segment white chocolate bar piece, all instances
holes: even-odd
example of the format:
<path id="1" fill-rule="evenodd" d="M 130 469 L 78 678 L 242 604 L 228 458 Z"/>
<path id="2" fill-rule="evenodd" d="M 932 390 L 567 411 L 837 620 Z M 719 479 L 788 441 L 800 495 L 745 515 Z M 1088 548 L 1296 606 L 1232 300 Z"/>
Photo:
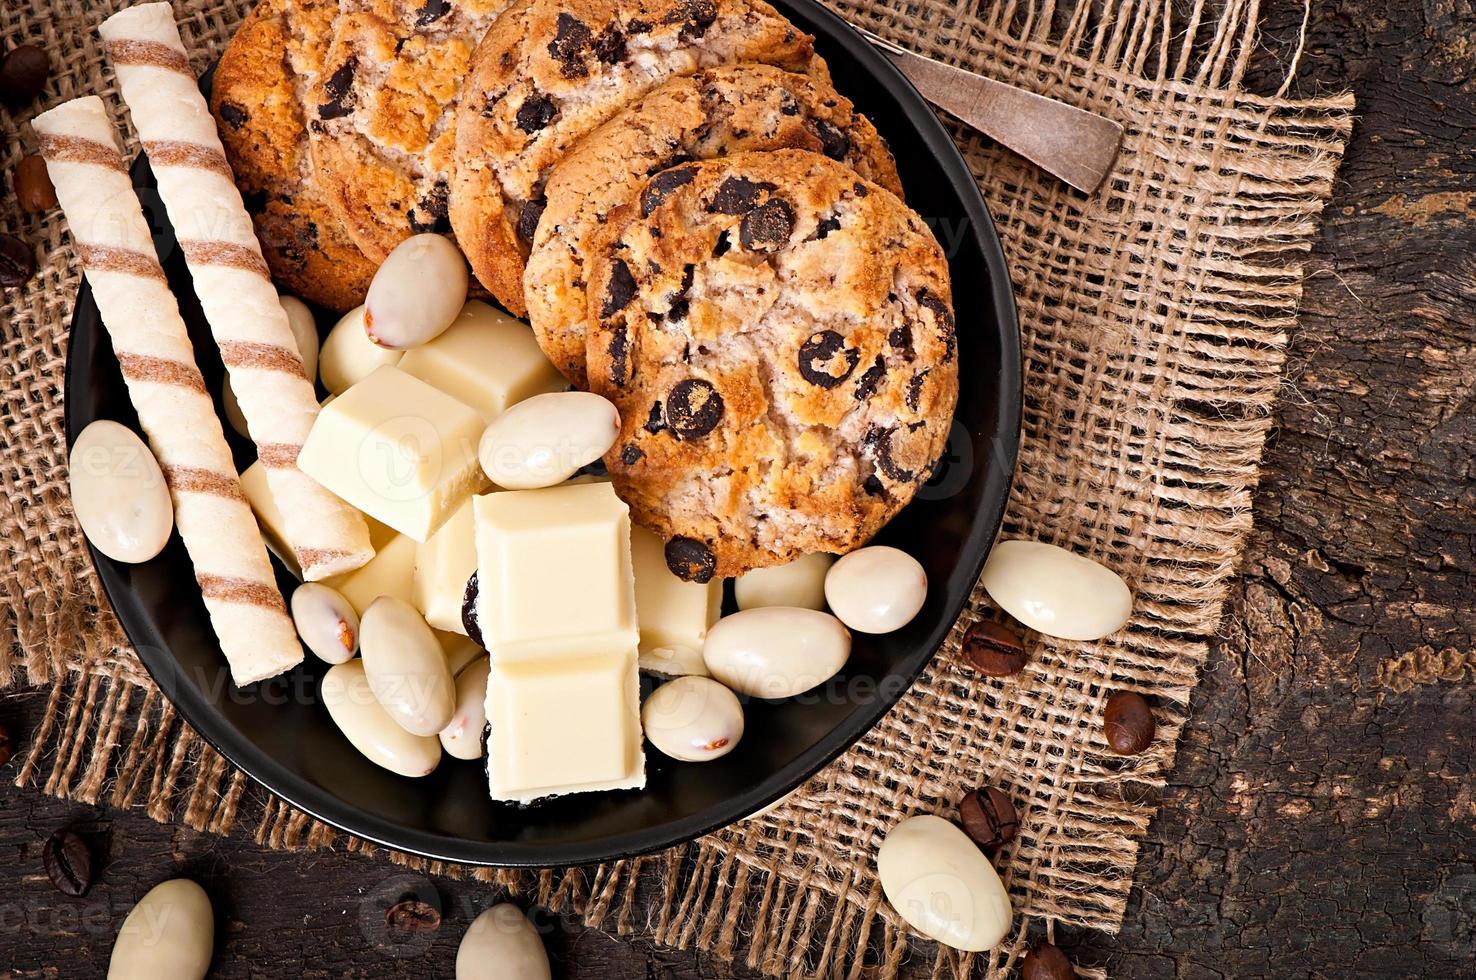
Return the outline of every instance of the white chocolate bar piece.
<path id="1" fill-rule="evenodd" d="M 490 729 L 488 740 L 488 773 L 490 793 L 495 799 L 525 802 L 552 795 L 643 787 L 645 782 L 636 657 L 634 649 L 620 653 L 491 664 L 485 707 Z"/>
<path id="2" fill-rule="evenodd" d="M 59 105 L 32 120 L 47 168 L 143 430 L 169 484 L 178 529 L 190 557 L 212 625 L 236 685 L 243 685 L 280 674 L 302 661 L 304 655 L 281 596 L 263 540 L 244 495 L 212 401 L 195 362 L 192 346 L 165 276 L 104 105 L 98 97 L 85 97 Z"/>
<path id="3" fill-rule="evenodd" d="M 665 560 L 663 543 L 657 535 L 638 525 L 631 528 L 631 545 L 640 640 L 640 668 L 667 675 L 709 674 L 702 657 L 702 650 L 708 628 L 720 617 L 724 582 L 717 577 L 705 584 L 685 581 L 671 572 Z"/>
<path id="4" fill-rule="evenodd" d="M 109 17 L 99 28 L 173 226 L 204 313 L 230 375 L 230 384 L 282 511 L 285 538 L 308 580 L 315 580 L 360 567 L 372 557 L 367 529 L 360 515 L 303 473 L 296 464 L 298 452 L 320 410 L 286 312 L 280 301 L 198 81 L 189 65 L 170 3 L 151 3 L 131 6 Z"/>
<path id="5" fill-rule="evenodd" d="M 407 352 L 397 365 L 404 371 L 423 380 L 477 410 L 488 423 L 512 405 L 538 394 L 567 390 L 568 382 L 541 351 L 530 327 L 487 304 L 474 300 L 467 302 L 459 316 L 445 332 L 429 342 Z"/>
<path id="6" fill-rule="evenodd" d="M 297 460 L 300 468 L 328 489 L 370 516 L 423 544 L 470 495 L 488 485 L 476 453 L 484 424 L 480 413 L 394 366 L 384 366 L 342 393 L 321 410 Z"/>
<path id="7" fill-rule="evenodd" d="M 433 628 L 464 634 L 462 610 L 468 580 L 477 568 L 472 499 L 470 498 L 416 551 L 412 602 Z"/>
<path id="8" fill-rule="evenodd" d="M 630 550 L 629 507 L 616 496 L 611 484 L 602 482 L 480 495 L 473 499 L 478 575 L 477 617 L 484 644 L 495 663 L 621 653 L 636 649 L 639 641 Z"/>
<path id="9" fill-rule="evenodd" d="M 323 582 L 341 592 L 360 616 L 377 597 L 390 596 L 412 603 L 416 542 L 403 534 L 391 532 L 389 540 L 380 545 L 374 558 L 361 568 L 342 576 L 336 576 Z"/>

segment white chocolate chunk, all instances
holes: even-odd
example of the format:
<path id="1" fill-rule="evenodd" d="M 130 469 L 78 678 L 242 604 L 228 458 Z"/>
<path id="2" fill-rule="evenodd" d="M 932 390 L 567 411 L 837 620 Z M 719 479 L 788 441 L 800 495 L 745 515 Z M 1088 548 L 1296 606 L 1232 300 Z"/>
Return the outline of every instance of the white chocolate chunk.
<path id="1" fill-rule="evenodd" d="M 369 340 L 364 327 L 365 308 L 360 306 L 343 315 L 331 330 L 320 349 L 319 370 L 323 385 L 335 396 L 367 377 L 380 367 L 397 365 L 403 359 L 404 351 L 378 347 Z"/>
<path id="2" fill-rule="evenodd" d="M 635 651 L 639 642 L 631 558 L 629 511 L 607 482 L 480 495 L 473 500 L 478 572 L 477 616 L 483 640 L 495 663 Z"/>
<path id="3" fill-rule="evenodd" d="M 721 610 L 723 588 L 721 578 L 702 584 L 682 580 L 670 571 L 665 559 L 663 542 L 657 535 L 639 526 L 631 528 L 631 545 L 639 635 L 640 668 L 668 675 L 709 674 L 701 655 L 708 629 L 718 620 Z"/>
<path id="4" fill-rule="evenodd" d="M 297 460 L 300 468 L 334 493 L 367 514 L 422 543 L 471 495 L 487 485 L 477 459 L 477 444 L 484 426 L 481 416 L 466 405 L 397 368 L 382 367 L 323 407 Z"/>
<path id="5" fill-rule="evenodd" d="M 362 616 L 372 602 L 381 596 L 390 596 L 413 604 L 413 585 L 416 542 L 404 535 L 392 532 L 389 540 L 379 545 L 375 557 L 363 567 L 345 575 L 332 578 L 324 583 L 339 591 L 351 604 L 358 615 Z"/>
<path id="6" fill-rule="evenodd" d="M 639 711 L 638 680 L 635 649 L 622 654 L 604 654 L 579 658 L 558 658 L 492 663 L 487 688 L 486 714 L 491 731 L 488 741 L 488 772 L 491 795 L 496 799 L 526 802 L 546 796 L 644 786 L 645 778 Z"/>
<path id="7" fill-rule="evenodd" d="M 824 583 L 828 572 L 835 561 L 834 555 L 818 553 L 802 556 L 782 565 L 753 569 L 734 579 L 734 595 L 739 611 L 771 606 L 787 606 L 823 610 L 826 606 Z"/>
<path id="8" fill-rule="evenodd" d="M 452 325 L 436 339 L 405 353 L 399 364 L 400 369 L 430 384 L 480 412 L 488 423 L 509 407 L 535 395 L 566 390 L 568 382 L 546 358 L 528 326 L 485 303 L 475 300 L 467 302 Z"/>
<path id="9" fill-rule="evenodd" d="M 464 634 L 462 610 L 468 580 L 477 568 L 472 502 L 470 498 L 425 543 L 418 546 L 415 559 L 413 589 L 413 603 L 432 627 L 440 630 Z"/>

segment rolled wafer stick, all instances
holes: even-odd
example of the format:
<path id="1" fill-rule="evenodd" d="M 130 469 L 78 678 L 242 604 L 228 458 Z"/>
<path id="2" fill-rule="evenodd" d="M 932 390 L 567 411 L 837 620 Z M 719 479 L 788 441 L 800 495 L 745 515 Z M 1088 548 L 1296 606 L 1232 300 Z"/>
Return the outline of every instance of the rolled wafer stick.
<path id="1" fill-rule="evenodd" d="M 284 606 L 258 526 L 242 492 L 222 429 L 194 358 L 192 346 L 154 249 L 154 244 L 101 99 L 87 96 L 59 106 L 33 119 L 49 173 L 142 426 L 168 482 L 179 531 L 189 553 L 214 628 L 236 684 L 242 685 L 279 674 L 302 661 L 303 651 Z"/>
<path id="2" fill-rule="evenodd" d="M 299 470 L 295 461 L 319 411 L 313 384 L 305 375 L 299 352 L 222 147 L 215 123 L 191 70 L 169 3 L 151 3 L 126 8 L 103 22 L 99 29 L 192 276 L 198 297 L 230 375 L 231 384 L 266 472 L 270 490 L 284 516 L 285 534 L 306 579 L 313 580 L 359 568 L 374 556 L 366 525 L 360 513 Z"/>

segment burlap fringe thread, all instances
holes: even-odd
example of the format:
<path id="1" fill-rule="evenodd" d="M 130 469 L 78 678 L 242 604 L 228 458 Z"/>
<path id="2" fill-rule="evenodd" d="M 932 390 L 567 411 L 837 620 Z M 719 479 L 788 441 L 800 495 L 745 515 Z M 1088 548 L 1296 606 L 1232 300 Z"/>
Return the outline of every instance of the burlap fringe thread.
<path id="1" fill-rule="evenodd" d="M 1000 225 L 1021 309 L 1028 388 L 1022 454 L 1005 534 L 1037 536 L 1106 560 L 1134 583 L 1140 605 L 1127 632 L 1099 645 L 1036 641 L 1032 667 L 1009 684 L 979 678 L 955 663 L 961 629 L 990 610 L 978 593 L 931 668 L 877 729 L 776 812 L 663 854 L 594 868 L 525 873 L 463 868 L 388 853 L 390 859 L 433 874 L 470 875 L 597 926 L 746 963 L 771 975 L 964 977 L 1013 965 L 1033 924 L 1117 928 L 1135 864 L 1250 521 L 1250 497 L 1301 289 L 1299 257 L 1309 246 L 1351 125 L 1351 96 L 1285 101 L 1300 44 L 1281 90 L 1268 98 L 1242 90 L 1257 37 L 1258 2 L 1097 4 L 920 2 L 896 8 L 884 0 L 846 0 L 846 16 L 923 54 L 973 68 L 1124 121 L 1129 132 L 1112 182 L 1092 199 L 1073 194 L 967 131 L 954 131 Z M 373 855 L 380 852 L 275 800 L 203 744 L 148 681 L 105 606 L 66 502 L 60 383 L 76 273 L 56 215 L 22 229 L 47 242 L 42 271 L 29 289 L 4 299 L 6 393 L 0 513 L 12 564 L 0 577 L 0 610 L 17 646 L 0 652 L 0 684 L 50 685 L 49 701 L 15 783 L 89 803 L 142 808 L 153 818 L 223 835 L 249 823 L 259 844 L 286 849 L 333 847 Z M 1021 806 L 1025 828 L 998 861 L 1020 913 L 1016 935 L 989 956 L 960 955 L 914 939 L 882 900 L 870 863 L 877 839 L 905 813 L 951 813 L 962 790 L 984 779 L 1006 788 Z M 96 24 L 122 3 L 53 2 L 0 7 L 0 40 L 43 44 L 58 70 L 47 101 L 98 92 L 122 115 L 95 36 Z M 1125 762 L 1105 752 L 1095 715 L 1108 688 L 1130 687 L 1155 696 L 1162 734 L 1152 752 Z M 206 67 L 250 4 L 246 0 L 175 0 L 197 70 Z M 6 118 L 0 162 L 8 173 L 28 135 Z"/>

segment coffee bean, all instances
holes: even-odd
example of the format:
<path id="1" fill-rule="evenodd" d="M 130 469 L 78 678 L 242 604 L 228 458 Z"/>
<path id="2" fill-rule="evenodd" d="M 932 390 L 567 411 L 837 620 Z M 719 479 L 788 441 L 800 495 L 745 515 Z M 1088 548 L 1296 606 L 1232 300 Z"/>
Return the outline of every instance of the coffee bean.
<path id="1" fill-rule="evenodd" d="M 85 895 L 93 881 L 93 861 L 91 852 L 85 840 L 72 830 L 63 829 L 54 833 L 45 843 L 42 854 L 44 870 L 52 883 L 61 893 L 75 897 Z"/>
<path id="2" fill-rule="evenodd" d="M 4 725 L 0 725 L 0 766 L 4 766 L 13 757 L 16 747 L 15 741 L 8 728 Z"/>
<path id="3" fill-rule="evenodd" d="M 1138 693 L 1129 691 L 1113 692 L 1106 702 L 1104 713 L 1105 736 L 1112 751 L 1120 755 L 1136 755 L 1147 749 L 1151 743 L 1155 732 L 1155 721 L 1150 707 L 1146 699 Z"/>
<path id="4" fill-rule="evenodd" d="M 428 933 L 438 931 L 442 918 L 439 910 L 429 903 L 418 899 L 411 898 L 400 901 L 386 910 L 386 924 L 392 933 Z"/>
<path id="5" fill-rule="evenodd" d="M 49 60 L 44 50 L 36 45 L 26 44 L 12 49 L 0 61 L 0 100 L 11 105 L 20 105 L 31 101 L 42 93 L 50 72 Z"/>
<path id="6" fill-rule="evenodd" d="M 477 612 L 477 600 L 479 592 L 477 572 L 473 572 L 469 578 L 464 589 L 463 601 L 461 613 L 463 626 L 468 636 L 479 646 L 486 647 L 479 624 Z"/>
<path id="7" fill-rule="evenodd" d="M 1023 960 L 1021 967 L 1022 980 L 1076 980 L 1077 975 L 1070 961 L 1060 949 L 1049 943 L 1043 942 L 1032 949 Z"/>
<path id="8" fill-rule="evenodd" d="M 1009 797 L 995 787 L 980 787 L 964 796 L 959 805 L 959 820 L 964 830 L 974 842 L 984 849 L 992 851 L 1006 844 L 1016 836 L 1019 824 L 1017 812 Z"/>
<path id="9" fill-rule="evenodd" d="M 11 288 L 22 286 L 33 276 L 36 270 L 36 260 L 34 250 L 28 243 L 16 236 L 8 234 L 0 234 L 0 287 Z"/>
<path id="10" fill-rule="evenodd" d="M 49 210 L 57 205 L 55 190 L 49 177 L 44 159 L 39 156 L 31 155 L 23 157 L 16 167 L 13 177 L 13 186 L 22 210 L 29 212 L 41 212 Z"/>
<path id="11" fill-rule="evenodd" d="M 1012 676 L 1022 670 L 1027 660 L 1025 647 L 1022 639 L 1015 631 L 1004 625 L 993 621 L 980 621 L 970 626 L 964 636 L 961 649 L 962 654 L 979 672 L 992 677 Z"/>
<path id="12" fill-rule="evenodd" d="M 712 580 L 716 567 L 716 558 L 704 543 L 693 538 L 677 536 L 667 542 L 664 549 L 664 556 L 669 569 L 678 577 L 684 580 L 704 584 Z"/>

